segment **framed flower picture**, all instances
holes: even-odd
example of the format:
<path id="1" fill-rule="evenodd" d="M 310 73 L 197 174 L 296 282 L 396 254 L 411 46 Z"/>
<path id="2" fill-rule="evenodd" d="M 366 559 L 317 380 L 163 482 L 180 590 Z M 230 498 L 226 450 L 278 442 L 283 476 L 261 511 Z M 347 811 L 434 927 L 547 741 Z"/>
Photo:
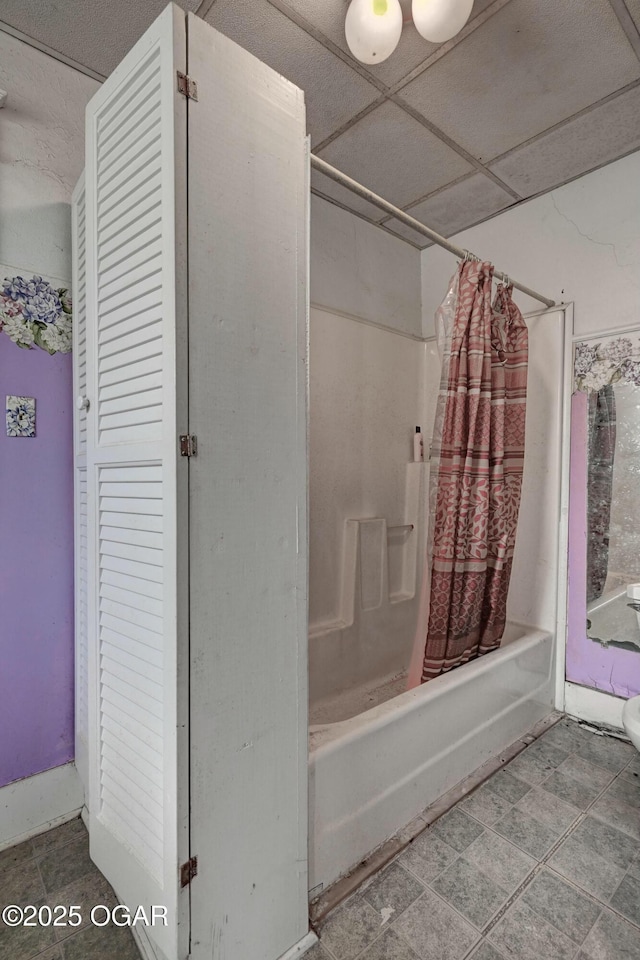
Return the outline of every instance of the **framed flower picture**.
<path id="1" fill-rule="evenodd" d="M 35 398 L 9 395 L 6 398 L 6 434 L 10 437 L 35 437 L 36 429 Z"/>

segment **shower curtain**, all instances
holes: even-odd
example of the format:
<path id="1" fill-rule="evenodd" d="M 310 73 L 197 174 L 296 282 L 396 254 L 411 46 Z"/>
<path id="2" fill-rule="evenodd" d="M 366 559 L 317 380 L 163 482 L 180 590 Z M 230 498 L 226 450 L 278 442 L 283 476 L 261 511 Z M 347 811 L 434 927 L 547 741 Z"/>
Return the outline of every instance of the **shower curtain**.
<path id="1" fill-rule="evenodd" d="M 528 332 L 521 314 L 512 299 L 512 286 L 499 285 L 493 306 L 491 300 L 493 265 L 466 261 L 459 266 L 456 280 L 437 318 L 444 332 L 443 370 L 434 431 L 431 483 L 430 546 L 423 587 L 424 608 L 417 633 L 409 685 L 427 681 L 499 646 L 506 622 L 506 602 L 512 563 L 523 471 L 528 351 Z M 421 668 L 419 680 L 415 676 L 417 663 Z"/>
<path id="2" fill-rule="evenodd" d="M 597 391 L 590 392 L 588 398 L 588 446 L 587 521 L 587 604 L 599 598 L 604 590 L 608 572 L 609 550 L 609 533 L 616 438 L 616 412 L 614 386 L 608 383 Z"/>

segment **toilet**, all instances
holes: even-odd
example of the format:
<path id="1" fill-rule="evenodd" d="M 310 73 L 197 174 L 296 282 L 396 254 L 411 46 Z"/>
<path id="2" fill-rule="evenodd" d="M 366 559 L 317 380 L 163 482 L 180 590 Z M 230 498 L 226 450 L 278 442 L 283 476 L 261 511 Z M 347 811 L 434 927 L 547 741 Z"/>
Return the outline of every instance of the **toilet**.
<path id="1" fill-rule="evenodd" d="M 630 602 L 627 605 L 636 611 L 639 629 L 640 627 L 640 583 L 627 584 L 627 591 L 626 589 L 627 596 Z"/>
<path id="2" fill-rule="evenodd" d="M 637 750 L 640 751 L 640 695 L 627 700 L 623 708 L 622 719 L 624 728 Z"/>

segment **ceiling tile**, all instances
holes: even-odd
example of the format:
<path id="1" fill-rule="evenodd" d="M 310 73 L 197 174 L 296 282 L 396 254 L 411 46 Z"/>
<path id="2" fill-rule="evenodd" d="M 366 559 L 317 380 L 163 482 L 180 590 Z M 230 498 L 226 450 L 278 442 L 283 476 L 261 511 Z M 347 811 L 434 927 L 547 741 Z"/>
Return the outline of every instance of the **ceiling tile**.
<path id="1" fill-rule="evenodd" d="M 429 43 L 420 36 L 411 22 L 405 23 L 400 41 L 395 51 L 388 59 L 378 66 L 364 65 L 365 69 L 390 87 L 409 73 L 438 49 L 438 44 Z M 345 52 L 349 53 L 344 31 L 345 16 L 349 5 L 348 0 L 325 0 L 311 4 L 308 0 L 282 0 L 291 8 L 308 21 Z M 475 0 L 472 12 L 472 19 L 478 16 L 494 0 Z M 411 2 L 402 2 L 406 17 L 410 15 Z"/>
<path id="2" fill-rule="evenodd" d="M 21 32 L 100 74 L 106 76 L 111 73 L 138 39 L 167 5 L 166 0 L 111 0 L 107 2 L 91 3 L 89 12 L 86 0 L 66 0 L 62 3 L 39 0 L 3 0 L 0 4 L 0 19 Z M 179 7 L 195 12 L 201 0 L 177 0 Z"/>
<path id="3" fill-rule="evenodd" d="M 217 0 L 205 18 L 209 23 L 304 90 L 307 110 L 307 124 L 313 145 L 323 140 L 380 96 L 377 89 L 265 0 Z"/>
<path id="4" fill-rule="evenodd" d="M 374 221 L 378 221 L 384 218 L 386 214 L 377 207 L 363 199 L 351 191 L 315 170 L 311 170 L 311 188 L 325 196 L 333 199 L 352 210 Z"/>
<path id="5" fill-rule="evenodd" d="M 424 194 L 433 191 L 470 171 L 470 165 L 417 121 L 391 102 L 386 102 L 363 118 L 319 153 L 321 157 L 393 204 L 403 207 Z"/>
<path id="6" fill-rule="evenodd" d="M 596 167 L 611 161 L 630 151 L 640 147 L 640 86 L 631 90 L 569 122 L 529 144 L 513 151 L 490 167 L 503 180 L 523 196 L 530 196 L 559 185 Z"/>
<path id="7" fill-rule="evenodd" d="M 506 208 L 514 203 L 513 197 L 481 173 L 477 173 L 460 182 L 445 188 L 433 196 L 410 208 L 406 212 L 443 236 L 448 237 Z M 391 220 L 386 225 L 391 226 Z"/>
<path id="8" fill-rule="evenodd" d="M 401 91 L 400 96 L 480 160 L 486 162 L 590 105 L 640 77 L 640 64 L 607 0 L 512 0 L 506 6 Z"/>

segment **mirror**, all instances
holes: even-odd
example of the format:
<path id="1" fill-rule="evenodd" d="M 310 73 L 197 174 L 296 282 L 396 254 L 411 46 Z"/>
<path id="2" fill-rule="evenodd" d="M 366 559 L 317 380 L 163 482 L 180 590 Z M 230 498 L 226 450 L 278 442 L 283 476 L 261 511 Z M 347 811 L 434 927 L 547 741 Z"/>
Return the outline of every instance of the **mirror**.
<path id="1" fill-rule="evenodd" d="M 587 394 L 587 636 L 595 642 L 640 651 L 640 336 L 630 335 L 581 342 L 576 345 L 575 362 L 575 387 Z"/>

